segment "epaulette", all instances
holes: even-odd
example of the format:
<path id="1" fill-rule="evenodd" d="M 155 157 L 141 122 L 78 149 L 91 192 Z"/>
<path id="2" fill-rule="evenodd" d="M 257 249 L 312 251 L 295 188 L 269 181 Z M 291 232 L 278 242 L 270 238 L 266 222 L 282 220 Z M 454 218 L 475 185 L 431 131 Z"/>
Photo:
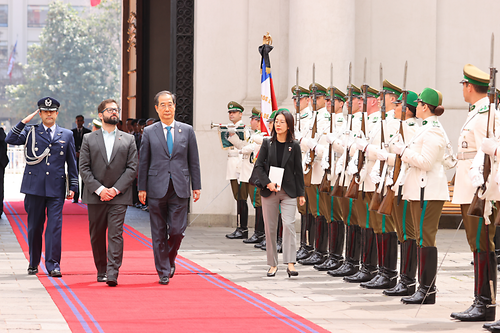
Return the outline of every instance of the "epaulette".
<path id="1" fill-rule="evenodd" d="M 414 126 L 416 124 L 414 123 L 408 123 L 408 126 Z"/>
<path id="2" fill-rule="evenodd" d="M 299 117 L 301 118 L 299 119 L 303 119 L 308 117 L 308 113 L 307 112 L 305 113 Z"/>

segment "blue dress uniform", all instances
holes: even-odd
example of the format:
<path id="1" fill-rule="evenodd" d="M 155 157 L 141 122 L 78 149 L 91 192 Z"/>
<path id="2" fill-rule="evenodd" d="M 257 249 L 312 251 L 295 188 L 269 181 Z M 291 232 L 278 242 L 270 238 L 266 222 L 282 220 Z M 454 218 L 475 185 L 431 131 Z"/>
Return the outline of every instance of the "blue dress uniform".
<path id="1" fill-rule="evenodd" d="M 42 237 L 46 215 L 47 221 L 47 227 L 45 235 L 45 267 L 51 276 L 60 276 L 62 210 L 66 194 L 66 180 L 65 163 L 67 164 L 69 183 L 69 189 L 76 193 L 78 189 L 78 176 L 76 162 L 76 155 L 73 135 L 71 131 L 60 127 L 56 124 L 52 127 L 53 135 L 47 132 L 43 123 L 31 126 L 20 122 L 7 134 L 6 143 L 13 145 L 26 145 L 27 164 L 24 173 L 20 192 L 25 194 L 25 207 L 28 217 L 28 238 L 30 261 L 28 272 L 35 275 L 41 258 L 42 242 Z M 59 102 L 47 97 L 45 100 L 51 99 L 58 106 Z M 51 111 L 57 111 L 57 107 L 53 110 L 45 109 Z M 36 158 L 45 154 L 44 158 Z"/>

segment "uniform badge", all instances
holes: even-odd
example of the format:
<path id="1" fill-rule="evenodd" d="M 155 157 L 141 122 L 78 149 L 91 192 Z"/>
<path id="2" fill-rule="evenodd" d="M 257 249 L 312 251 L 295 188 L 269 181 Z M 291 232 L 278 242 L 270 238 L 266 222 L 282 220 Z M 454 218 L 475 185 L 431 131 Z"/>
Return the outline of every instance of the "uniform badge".
<path id="1" fill-rule="evenodd" d="M 468 143 L 465 141 L 463 141 L 462 144 L 462 148 L 468 148 Z"/>
<path id="2" fill-rule="evenodd" d="M 49 98 L 47 98 L 44 103 L 45 103 L 46 108 L 47 107 L 50 107 L 52 104 L 52 100 Z"/>
<path id="3" fill-rule="evenodd" d="M 63 144 L 65 143 L 65 141 L 61 140 L 58 141 Z"/>

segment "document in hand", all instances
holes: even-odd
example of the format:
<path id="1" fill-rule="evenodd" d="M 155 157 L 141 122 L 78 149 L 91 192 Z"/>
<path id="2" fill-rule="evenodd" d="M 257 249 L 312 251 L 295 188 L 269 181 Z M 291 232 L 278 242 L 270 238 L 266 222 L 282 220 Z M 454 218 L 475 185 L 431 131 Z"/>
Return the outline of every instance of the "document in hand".
<path id="1" fill-rule="evenodd" d="M 269 178 L 271 182 L 271 183 L 275 183 L 278 190 L 281 190 L 281 186 L 284 172 L 284 168 L 277 167 L 271 166 L 270 169 L 269 174 Z"/>

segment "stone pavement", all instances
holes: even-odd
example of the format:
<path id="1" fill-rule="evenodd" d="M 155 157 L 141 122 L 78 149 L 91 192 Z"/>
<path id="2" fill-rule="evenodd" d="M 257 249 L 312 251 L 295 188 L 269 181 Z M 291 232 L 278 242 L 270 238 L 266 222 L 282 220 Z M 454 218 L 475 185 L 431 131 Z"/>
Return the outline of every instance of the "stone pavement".
<path id="1" fill-rule="evenodd" d="M 422 306 L 402 305 L 398 298 L 384 297 L 380 291 L 363 289 L 357 285 L 345 283 L 339 278 L 333 278 L 322 272 L 317 272 L 312 267 L 296 266 L 300 276 L 289 279 L 286 274 L 286 266 L 281 265 L 275 278 L 266 278 L 267 269 L 265 252 L 239 240 L 230 240 L 223 237 L 233 229 L 222 227 L 189 227 L 180 251 L 180 255 L 306 318 L 332 332 L 386 332 L 391 331 L 440 332 L 444 331 L 461 332 L 485 332 L 481 327 L 483 323 L 465 323 L 452 321 L 449 316 L 450 312 L 464 310 L 472 303 L 473 289 L 473 268 L 470 262 L 472 256 L 466 242 L 464 230 L 440 230 L 438 234 L 439 264 L 448 250 L 449 251 L 439 272 L 437 281 L 438 293 L 436 304 Z M 66 332 L 70 331 L 64 319 L 36 276 L 27 276 L 26 269 L 28 264 L 4 214 L 0 220 L 0 332 Z M 131 207 L 127 213 L 127 223 L 149 237 L 150 233 L 148 213 Z M 123 260 L 128 260 L 125 252 Z"/>

